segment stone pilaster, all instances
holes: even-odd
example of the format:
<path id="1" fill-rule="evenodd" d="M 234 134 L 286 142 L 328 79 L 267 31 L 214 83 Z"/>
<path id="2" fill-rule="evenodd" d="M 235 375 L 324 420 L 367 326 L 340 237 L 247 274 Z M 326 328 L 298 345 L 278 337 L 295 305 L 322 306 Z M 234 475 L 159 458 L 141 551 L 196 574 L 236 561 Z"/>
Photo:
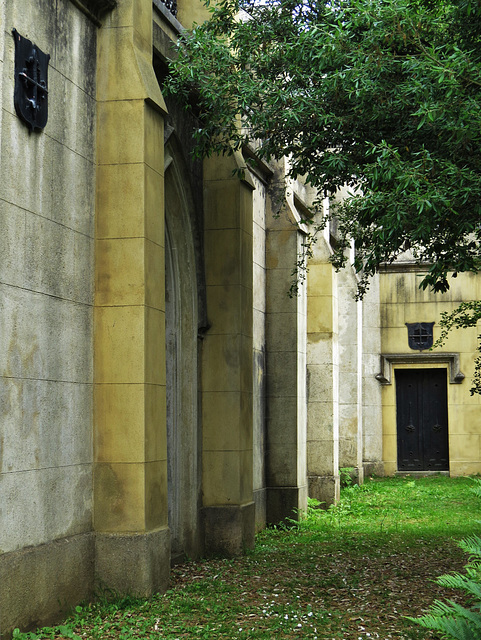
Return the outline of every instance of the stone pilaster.
<path id="1" fill-rule="evenodd" d="M 347 266 L 337 274 L 338 288 L 339 365 L 339 468 L 350 468 L 353 480 L 358 483 L 363 483 L 362 417 L 362 302 L 355 299 L 357 281 L 351 268 Z"/>
<path id="2" fill-rule="evenodd" d="M 220 553 L 235 554 L 254 544 L 253 459 L 253 399 L 252 362 L 253 352 L 252 281 L 253 247 L 252 212 L 252 183 L 247 179 L 240 179 L 232 173 L 243 161 L 237 154 L 230 157 L 216 157 L 206 160 L 204 165 L 205 267 L 208 323 L 210 327 L 204 339 L 202 348 L 203 502 L 205 549 L 208 553 Z"/>
<path id="3" fill-rule="evenodd" d="M 309 265 L 308 284 L 308 321 L 307 326 L 308 348 L 307 366 L 308 374 L 308 410 L 307 449 L 309 496 L 320 501 L 325 505 L 333 504 L 339 496 L 339 364 L 337 275 L 331 264 L 324 259 L 321 246 L 316 248 L 315 254 Z"/>
<path id="4" fill-rule="evenodd" d="M 267 220 L 266 263 L 267 269 L 266 280 L 267 292 L 266 319 L 267 382 L 266 387 L 267 421 L 266 471 L 267 499 L 266 515 L 268 523 L 277 523 L 288 517 L 295 518 L 307 505 L 306 458 L 306 287 L 301 285 L 297 296 L 289 297 L 288 293 L 292 279 L 292 271 L 302 250 L 303 237 L 291 198 L 278 217 L 269 216 Z"/>
<path id="5" fill-rule="evenodd" d="M 167 526 L 167 471 L 165 401 L 165 303 L 163 180 L 164 163 L 163 117 L 165 107 L 152 66 L 152 2 L 148 0 L 119 0 L 117 8 L 107 17 L 99 35 L 97 87 L 98 113 L 97 145 L 98 173 L 96 236 L 94 465 L 94 527 L 96 531 L 96 565 L 99 579 L 116 590 L 145 595 L 166 586 L 170 563 L 169 532 Z"/>

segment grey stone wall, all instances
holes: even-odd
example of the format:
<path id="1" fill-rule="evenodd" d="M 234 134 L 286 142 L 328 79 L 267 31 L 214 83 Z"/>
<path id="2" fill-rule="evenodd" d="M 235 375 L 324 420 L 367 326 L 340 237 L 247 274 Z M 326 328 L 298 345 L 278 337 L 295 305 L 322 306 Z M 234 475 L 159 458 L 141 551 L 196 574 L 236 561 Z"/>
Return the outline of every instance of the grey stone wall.
<path id="1" fill-rule="evenodd" d="M 92 346 L 95 168 L 95 122 L 96 26 L 68 0 L 0 0 L 0 134 L 0 406 L 2 423 L 0 433 L 0 631 L 6 631 L 20 619 L 28 619 L 32 624 L 41 619 L 41 603 L 30 602 L 30 612 L 11 610 L 8 585 L 22 590 L 9 568 L 15 566 L 15 554 L 25 547 L 39 547 L 39 556 L 55 564 L 55 540 L 74 537 L 91 532 L 92 490 Z M 17 117 L 14 107 L 14 51 L 13 28 L 50 54 L 49 79 L 49 119 L 44 131 L 32 133 Z M 50 576 L 30 574 L 30 580 L 41 580 L 48 592 L 41 597 L 54 600 L 57 585 L 64 584 L 63 603 L 72 596 L 58 567 Z M 89 544 L 71 542 L 78 555 L 74 562 L 66 560 L 66 546 L 60 549 L 65 571 L 85 573 L 85 567 L 78 567 L 82 554 L 77 550 L 92 548 Z M 89 588 L 87 577 L 77 582 L 77 598 Z M 32 559 L 32 567 L 43 566 Z M 28 606 L 17 601 L 17 608 Z"/>

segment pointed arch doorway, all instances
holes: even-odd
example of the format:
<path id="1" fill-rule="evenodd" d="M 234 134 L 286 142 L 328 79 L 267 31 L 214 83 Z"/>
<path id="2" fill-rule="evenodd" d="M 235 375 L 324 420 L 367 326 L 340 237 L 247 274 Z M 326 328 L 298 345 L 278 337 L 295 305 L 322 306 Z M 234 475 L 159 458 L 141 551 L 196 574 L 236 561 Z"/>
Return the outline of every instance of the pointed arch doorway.
<path id="1" fill-rule="evenodd" d="M 171 557 L 173 563 L 186 556 L 195 557 L 200 553 L 201 541 L 199 517 L 201 480 L 200 465 L 200 447 L 198 397 L 198 306 L 196 260 L 191 223 L 193 206 L 188 179 L 185 173 L 181 155 L 172 139 L 165 147 L 165 249 L 166 387 L 168 494 L 168 520 L 171 533 Z"/>

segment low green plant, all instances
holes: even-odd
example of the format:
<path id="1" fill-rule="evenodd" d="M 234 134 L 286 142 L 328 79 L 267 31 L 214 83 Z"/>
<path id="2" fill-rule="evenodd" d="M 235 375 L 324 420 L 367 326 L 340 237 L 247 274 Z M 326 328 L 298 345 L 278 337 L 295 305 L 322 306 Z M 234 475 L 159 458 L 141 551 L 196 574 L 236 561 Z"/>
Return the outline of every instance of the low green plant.
<path id="1" fill-rule="evenodd" d="M 465 575 L 457 572 L 441 576 L 435 580 L 442 587 L 461 590 L 471 599 L 471 607 L 465 607 L 452 600 L 442 601 L 436 599 L 427 614 L 419 618 L 408 618 L 424 628 L 440 632 L 448 640 L 481 640 L 481 538 L 476 534 L 459 541 L 459 547 L 469 555 L 469 560 L 465 567 Z M 472 489 L 477 497 L 481 497 L 481 479 L 475 478 L 476 486 Z"/>
<path id="2" fill-rule="evenodd" d="M 351 487 L 354 483 L 354 477 L 355 467 L 343 467 L 339 469 L 340 485 L 341 489 L 344 488 Z"/>

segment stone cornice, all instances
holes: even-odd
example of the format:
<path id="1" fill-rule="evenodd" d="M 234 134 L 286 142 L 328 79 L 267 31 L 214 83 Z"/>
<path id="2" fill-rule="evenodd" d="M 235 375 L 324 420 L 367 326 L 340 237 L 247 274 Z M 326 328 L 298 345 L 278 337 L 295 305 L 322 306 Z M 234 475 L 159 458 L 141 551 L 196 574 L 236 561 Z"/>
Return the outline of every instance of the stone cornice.
<path id="1" fill-rule="evenodd" d="M 381 371 L 375 376 L 381 385 L 388 385 L 392 384 L 392 365 L 407 364 L 414 366 L 423 365 L 427 366 L 435 364 L 448 364 L 449 380 L 450 384 L 461 384 L 466 376 L 460 371 L 460 358 L 459 353 L 435 352 L 426 352 L 424 353 L 382 353 L 380 359 Z"/>

